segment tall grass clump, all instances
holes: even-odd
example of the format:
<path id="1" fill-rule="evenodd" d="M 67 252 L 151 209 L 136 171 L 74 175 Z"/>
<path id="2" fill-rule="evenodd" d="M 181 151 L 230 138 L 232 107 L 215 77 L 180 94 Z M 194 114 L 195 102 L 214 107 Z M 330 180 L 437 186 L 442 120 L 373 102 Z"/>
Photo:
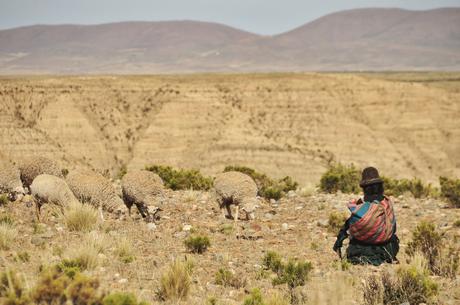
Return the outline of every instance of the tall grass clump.
<path id="1" fill-rule="evenodd" d="M 130 263 L 134 261 L 135 257 L 135 253 L 134 248 L 132 243 L 128 238 L 124 237 L 119 239 L 116 243 L 115 248 L 115 252 L 116 254 L 122 262 L 126 263 Z"/>
<path id="2" fill-rule="evenodd" d="M 402 195 L 406 193 L 409 193 L 415 198 L 437 197 L 438 190 L 430 184 L 424 184 L 421 180 L 417 178 L 409 179 L 396 179 L 385 177 L 383 175 L 382 179 L 384 182 L 385 193 L 388 195 L 397 196 Z"/>
<path id="3" fill-rule="evenodd" d="M 146 170 L 151 171 L 159 175 L 162 179 L 166 187 L 175 190 L 208 190 L 212 187 L 213 183 L 213 179 L 211 177 L 207 177 L 201 174 L 200 170 L 190 169 L 175 169 L 170 166 L 154 165 L 146 166 Z"/>
<path id="4" fill-rule="evenodd" d="M 221 285 L 225 287 L 233 287 L 237 289 L 243 287 L 245 284 L 245 280 L 240 277 L 235 276 L 232 272 L 226 269 L 222 268 L 221 267 L 215 275 L 215 282 L 217 285 Z"/>
<path id="5" fill-rule="evenodd" d="M 258 172 L 251 168 L 243 166 L 228 166 L 224 168 L 224 172 L 233 171 L 237 171 L 249 175 L 255 182 L 258 188 L 258 195 L 267 199 L 273 199 L 278 200 L 291 190 L 296 190 L 299 184 L 291 178 L 293 177 L 287 176 L 278 180 L 273 179 L 263 173 Z"/>
<path id="6" fill-rule="evenodd" d="M 328 193 L 335 193 L 339 191 L 346 193 L 359 193 L 361 189 L 360 190 L 359 183 L 361 178 L 360 171 L 352 164 L 348 166 L 344 165 L 340 163 L 336 163 L 331 165 L 327 170 L 321 177 L 319 186 L 321 191 Z"/>
<path id="7" fill-rule="evenodd" d="M 9 202 L 8 195 L 6 194 L 0 194 L 0 206 L 5 205 L 7 205 Z"/>
<path id="8" fill-rule="evenodd" d="M 135 295 L 128 293 L 118 292 L 114 292 L 104 297 L 102 301 L 102 305 L 148 305 L 148 303 L 143 301 L 138 301 Z"/>
<path id="9" fill-rule="evenodd" d="M 63 211 L 61 216 L 66 227 L 71 231 L 80 231 L 87 232 L 92 230 L 97 227 L 98 221 L 98 211 L 92 206 L 88 204 L 73 203 L 66 207 L 65 207 Z"/>
<path id="10" fill-rule="evenodd" d="M 24 283 L 22 279 L 12 270 L 6 270 L 0 273 L 0 304 L 11 305 L 27 305 L 32 303 L 24 287 Z"/>
<path id="11" fill-rule="evenodd" d="M 18 233 L 16 229 L 12 223 L 6 222 L 1 222 L 0 225 L 0 250 L 8 250 L 15 239 Z"/>
<path id="12" fill-rule="evenodd" d="M 330 232 L 336 233 L 341 229 L 348 217 L 344 213 L 336 212 L 338 211 L 334 211 L 330 213 L 328 219 L 328 228 Z"/>
<path id="13" fill-rule="evenodd" d="M 440 177 L 439 180 L 441 188 L 441 196 L 445 198 L 447 201 L 453 205 L 453 207 L 460 208 L 460 179 L 451 179 L 444 177 Z"/>
<path id="14" fill-rule="evenodd" d="M 167 271 L 162 275 L 160 282 L 160 287 L 157 293 L 159 299 L 166 301 L 167 300 L 174 300 L 178 301 L 186 299 L 190 291 L 191 283 L 191 277 L 193 266 L 190 262 L 182 262 L 177 260 L 169 266 Z"/>

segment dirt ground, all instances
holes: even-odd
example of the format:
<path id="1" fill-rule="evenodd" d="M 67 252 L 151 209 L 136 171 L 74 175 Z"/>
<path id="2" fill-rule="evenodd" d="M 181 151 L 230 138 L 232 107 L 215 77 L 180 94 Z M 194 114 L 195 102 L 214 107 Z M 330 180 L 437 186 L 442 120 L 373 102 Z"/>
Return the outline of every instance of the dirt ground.
<path id="1" fill-rule="evenodd" d="M 256 220 L 248 221 L 240 220 L 235 231 L 229 230 L 233 221 L 221 218 L 217 205 L 208 192 L 178 191 L 169 191 L 155 228 L 150 227 L 137 216 L 118 220 L 106 215 L 106 221 L 100 225 L 96 231 L 107 239 L 107 250 L 99 255 L 97 266 L 85 272 L 100 279 L 103 288 L 107 291 L 130 291 L 153 304 L 161 304 L 155 293 L 158 289 L 161 275 L 169 264 L 176 259 L 192 261 L 195 266 L 192 277 L 193 281 L 190 297 L 182 304 L 204 304 L 209 297 L 216 297 L 221 304 L 242 304 L 244 298 L 251 289 L 258 286 L 266 296 L 277 291 L 286 292 L 286 286 L 272 286 L 271 279 L 261 275 L 262 258 L 268 250 L 278 251 L 284 258 L 295 258 L 309 260 L 313 265 L 310 279 L 302 291 L 308 298 L 308 304 L 360 304 L 362 298 L 361 287 L 367 276 L 380 273 L 384 270 L 395 270 L 398 265 L 366 266 L 352 266 L 343 272 L 337 256 L 332 250 L 336 232 L 328 230 L 327 221 L 330 213 L 334 211 L 346 213 L 346 202 L 355 196 L 346 194 L 329 195 L 314 192 L 305 196 L 293 193 L 277 202 L 261 201 Z M 35 224 L 34 209 L 19 201 L 0 208 L 0 212 L 12 215 L 20 234 L 8 250 L 1 251 L 0 269 L 13 268 L 25 276 L 28 285 L 32 286 L 38 275 L 40 266 L 56 263 L 78 250 L 86 233 L 69 232 L 58 218 L 54 217 L 49 207 L 43 207 L 42 224 Z M 435 199 L 416 199 L 402 196 L 394 199 L 401 249 L 398 257 L 403 264 L 406 258 L 405 250 L 413 229 L 422 220 L 433 222 L 439 230 L 445 234 L 445 241 L 459 248 L 460 228 L 452 224 L 460 219 L 460 209 L 446 209 L 446 203 Z M 460 300 L 460 283 L 457 275 L 456 280 L 434 277 L 440 284 L 440 304 L 458 304 Z M 192 254 L 187 252 L 183 242 L 189 235 L 198 233 L 207 235 L 211 241 L 211 247 L 203 254 Z M 240 289 L 215 284 L 215 275 L 219 268 L 226 268 L 234 273 L 244 284 Z M 123 262 L 116 254 L 114 249 L 116 241 L 126 237 L 133 245 L 134 253 L 132 262 Z M 31 259 L 27 262 L 18 261 L 18 254 L 27 252 Z"/>

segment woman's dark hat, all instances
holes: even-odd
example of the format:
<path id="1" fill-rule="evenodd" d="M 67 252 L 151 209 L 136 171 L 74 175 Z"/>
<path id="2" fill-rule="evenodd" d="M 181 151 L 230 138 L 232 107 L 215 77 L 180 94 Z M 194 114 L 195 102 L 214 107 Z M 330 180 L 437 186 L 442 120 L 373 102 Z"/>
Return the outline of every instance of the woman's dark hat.
<path id="1" fill-rule="evenodd" d="M 373 167 L 368 167 L 364 169 L 362 173 L 362 179 L 360 183 L 360 187 L 364 187 L 370 185 L 378 183 L 383 183 L 383 181 L 380 177 L 377 169 Z"/>

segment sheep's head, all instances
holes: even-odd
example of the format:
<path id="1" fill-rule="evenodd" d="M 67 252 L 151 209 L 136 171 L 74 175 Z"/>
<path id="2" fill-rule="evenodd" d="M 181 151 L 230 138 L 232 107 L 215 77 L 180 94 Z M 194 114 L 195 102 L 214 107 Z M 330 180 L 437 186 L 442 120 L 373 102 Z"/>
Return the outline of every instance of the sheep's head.
<path id="1" fill-rule="evenodd" d="M 13 190 L 13 191 L 8 194 L 8 197 L 10 201 L 22 200 L 22 199 L 26 193 L 24 188 L 21 186 L 17 187 Z"/>
<path id="2" fill-rule="evenodd" d="M 258 206 L 259 202 L 258 202 L 257 198 L 253 197 L 246 197 L 248 198 L 244 198 L 241 208 L 246 214 L 246 218 L 247 220 L 251 220 L 255 219 L 255 211 Z"/>

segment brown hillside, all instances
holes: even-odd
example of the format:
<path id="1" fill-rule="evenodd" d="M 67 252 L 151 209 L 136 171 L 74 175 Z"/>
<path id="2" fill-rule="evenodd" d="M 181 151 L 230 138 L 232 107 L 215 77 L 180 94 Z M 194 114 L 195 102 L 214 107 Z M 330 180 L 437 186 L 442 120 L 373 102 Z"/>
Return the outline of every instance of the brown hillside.
<path id="1" fill-rule="evenodd" d="M 388 176 L 401 177 L 418 177 L 435 183 L 439 175 L 460 176 L 460 126 L 457 121 L 460 114 L 460 94 L 457 74 L 434 74 L 385 74 L 362 75 L 344 74 L 294 74 L 216 75 L 126 77 L 53 77 L 1 78 L 0 83 L 0 145 L 2 152 L 13 160 L 32 154 L 44 154 L 62 161 L 67 167 L 88 166 L 114 173 L 124 163 L 130 168 L 142 168 L 148 164 L 167 164 L 190 168 L 199 168 L 208 174 L 218 173 L 227 165 L 236 164 L 248 165 L 276 177 L 291 175 L 303 184 L 316 183 L 330 161 L 352 162 L 360 166 L 371 164 L 376 166 Z"/>

